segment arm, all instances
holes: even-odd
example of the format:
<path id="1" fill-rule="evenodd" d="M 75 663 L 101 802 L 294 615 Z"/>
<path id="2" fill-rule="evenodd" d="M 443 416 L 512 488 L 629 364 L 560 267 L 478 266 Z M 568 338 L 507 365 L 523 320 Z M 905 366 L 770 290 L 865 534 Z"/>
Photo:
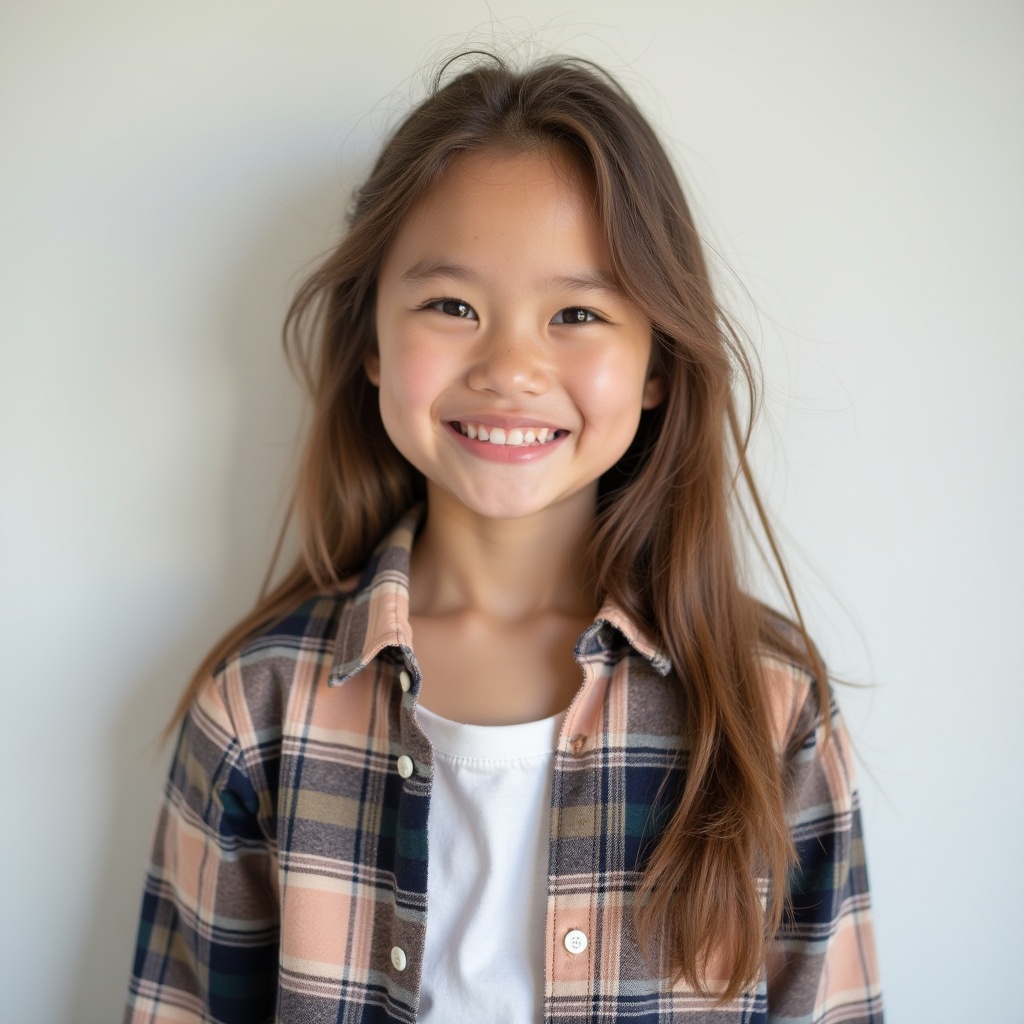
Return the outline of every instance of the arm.
<path id="1" fill-rule="evenodd" d="M 125 1024 L 257 1023 L 274 1019 L 278 949 L 278 904 L 274 847 L 261 808 L 260 792 L 251 783 L 223 695 L 212 680 L 196 699 L 185 718 L 168 779 L 154 839 L 152 860 L 146 879 Z"/>
<path id="2" fill-rule="evenodd" d="M 882 1009 L 858 797 L 849 738 L 835 702 L 830 705 L 831 731 L 826 740 L 824 715 L 819 705 L 816 686 L 810 685 L 794 725 L 785 774 L 789 785 L 790 829 L 798 858 L 789 878 L 789 906 L 773 943 L 768 965 L 768 1017 L 773 1024 L 882 1024 Z"/>

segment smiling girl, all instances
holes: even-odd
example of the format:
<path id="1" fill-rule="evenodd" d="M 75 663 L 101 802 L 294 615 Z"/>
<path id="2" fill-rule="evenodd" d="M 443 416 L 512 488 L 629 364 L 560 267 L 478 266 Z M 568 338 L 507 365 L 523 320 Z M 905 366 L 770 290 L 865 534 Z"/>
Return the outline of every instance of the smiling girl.
<path id="1" fill-rule="evenodd" d="M 738 478 L 757 501 L 730 384 L 736 371 L 752 386 L 749 365 L 715 300 L 693 220 L 666 155 L 640 112 L 607 75 L 578 60 L 549 61 L 520 72 L 488 59 L 443 83 L 399 125 L 358 195 L 348 234 L 300 291 L 286 325 L 312 394 L 314 416 L 295 493 L 303 555 L 288 577 L 212 650 L 180 705 L 181 732 L 157 829 L 130 992 L 129 1021 L 501 1021 L 882 1021 L 851 750 L 822 666 L 793 602 L 793 624 L 741 591 L 730 515 Z"/>

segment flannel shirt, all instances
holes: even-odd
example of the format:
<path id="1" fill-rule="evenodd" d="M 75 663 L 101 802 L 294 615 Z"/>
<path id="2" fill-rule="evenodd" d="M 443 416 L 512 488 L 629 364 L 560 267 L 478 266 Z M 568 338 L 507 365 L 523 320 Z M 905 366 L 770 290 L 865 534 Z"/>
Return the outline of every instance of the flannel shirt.
<path id="1" fill-rule="evenodd" d="M 187 713 L 171 766 L 145 887 L 126 1021 L 133 1024 L 285 1022 L 289 1024 L 415 1022 L 427 923 L 428 815 L 434 756 L 414 716 L 420 681 L 408 621 L 408 565 L 419 513 L 413 511 L 381 543 L 362 577 L 336 592 L 313 597 L 282 621 L 259 632 L 214 672 Z M 667 659 L 618 609 L 607 605 L 576 645 L 583 682 L 567 712 L 557 745 L 551 801 L 545 960 L 544 1024 L 627 1021 L 633 1024 L 882 1023 L 859 811 L 848 737 L 833 703 L 828 743 L 813 681 L 803 670 L 777 660 L 766 662 L 780 751 L 788 751 L 791 829 L 799 860 L 788 882 L 793 900 L 757 985 L 725 1005 L 670 980 L 664 964 L 649 964 L 640 952 L 631 916 L 635 884 L 685 782 L 684 692 Z"/>

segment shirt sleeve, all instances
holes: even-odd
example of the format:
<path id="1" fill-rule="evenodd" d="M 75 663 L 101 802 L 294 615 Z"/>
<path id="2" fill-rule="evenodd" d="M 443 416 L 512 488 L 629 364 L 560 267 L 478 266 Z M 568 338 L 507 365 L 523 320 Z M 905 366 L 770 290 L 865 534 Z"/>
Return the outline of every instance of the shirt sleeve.
<path id="1" fill-rule="evenodd" d="M 183 723 L 169 774 L 155 831 L 151 863 L 146 877 L 125 1024 L 242 1024 L 274 1019 L 278 952 L 278 909 L 275 848 L 261 812 L 261 792 L 252 784 L 222 691 L 212 679 L 193 703 Z"/>
<path id="2" fill-rule="evenodd" d="M 830 729 L 827 736 L 816 685 L 808 686 L 791 733 L 786 770 L 789 788 L 790 830 L 798 858 L 788 880 L 788 905 L 768 959 L 768 1019 L 773 1024 L 882 1024 L 883 1016 L 858 794 L 848 733 L 834 699 L 829 703 Z"/>

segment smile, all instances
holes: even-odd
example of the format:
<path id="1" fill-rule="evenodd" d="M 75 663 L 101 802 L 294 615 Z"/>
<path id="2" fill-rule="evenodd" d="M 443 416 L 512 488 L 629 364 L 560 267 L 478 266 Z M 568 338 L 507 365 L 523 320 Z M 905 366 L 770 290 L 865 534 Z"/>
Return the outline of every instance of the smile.
<path id="1" fill-rule="evenodd" d="M 539 446 L 549 444 L 566 435 L 568 431 L 546 427 L 518 427 L 506 428 L 466 422 L 453 421 L 452 426 L 468 439 L 484 442 L 497 446 L 521 447 L 526 446 Z"/>

